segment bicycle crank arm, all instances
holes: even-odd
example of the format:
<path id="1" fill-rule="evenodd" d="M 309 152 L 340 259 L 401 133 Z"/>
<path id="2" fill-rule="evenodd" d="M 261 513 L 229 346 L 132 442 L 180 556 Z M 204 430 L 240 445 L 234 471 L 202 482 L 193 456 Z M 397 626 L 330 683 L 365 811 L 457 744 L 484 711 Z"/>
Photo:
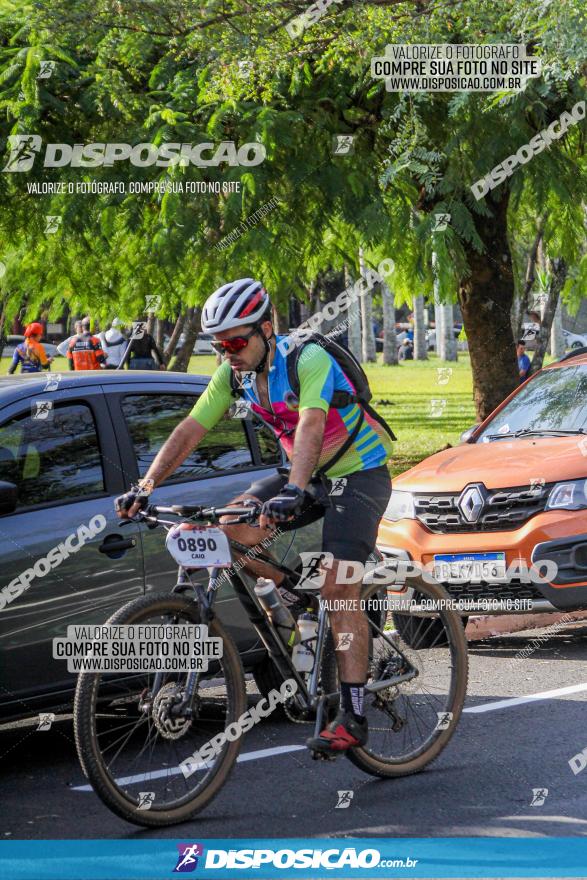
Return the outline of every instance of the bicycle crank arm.
<path id="1" fill-rule="evenodd" d="M 318 737 L 324 726 L 324 718 L 325 710 L 338 707 L 340 696 L 338 692 L 335 693 L 323 695 L 318 699 L 314 732 L 314 736 Z"/>

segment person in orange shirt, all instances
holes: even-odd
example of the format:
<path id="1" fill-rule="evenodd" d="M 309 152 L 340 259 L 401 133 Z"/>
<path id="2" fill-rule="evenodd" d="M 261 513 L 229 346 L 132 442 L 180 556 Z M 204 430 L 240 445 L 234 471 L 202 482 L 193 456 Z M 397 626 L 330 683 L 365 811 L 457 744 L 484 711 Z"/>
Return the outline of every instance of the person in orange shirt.
<path id="1" fill-rule="evenodd" d="M 67 354 L 70 370 L 96 370 L 101 368 L 106 362 L 106 356 L 102 348 L 99 338 L 92 335 L 90 330 L 91 322 L 90 318 L 87 317 L 82 320 L 82 333 L 74 337 L 71 341 L 68 348 Z"/>
<path id="2" fill-rule="evenodd" d="M 8 374 L 13 374 L 20 363 L 22 373 L 37 373 L 44 369 L 48 369 L 53 359 L 47 356 L 44 347 L 40 341 L 43 335 L 43 328 L 41 324 L 37 322 L 33 322 L 26 327 L 24 336 L 25 340 L 15 348 L 12 362 L 8 370 Z"/>

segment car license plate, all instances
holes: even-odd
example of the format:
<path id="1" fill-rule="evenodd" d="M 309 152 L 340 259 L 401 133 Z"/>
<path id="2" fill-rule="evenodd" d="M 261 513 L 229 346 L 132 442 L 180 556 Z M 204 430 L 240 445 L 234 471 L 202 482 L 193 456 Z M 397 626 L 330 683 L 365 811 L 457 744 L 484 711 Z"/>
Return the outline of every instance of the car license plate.
<path id="1" fill-rule="evenodd" d="M 232 564 L 231 550 L 227 536 L 220 528 L 212 527 L 207 528 L 194 526 L 183 522 L 180 526 L 170 529 L 167 535 L 166 542 L 166 548 L 179 565 L 188 568 L 228 567 Z"/>
<path id="2" fill-rule="evenodd" d="M 434 577 L 440 581 L 452 583 L 479 583 L 483 581 L 506 581 L 506 561 L 505 552 L 485 553 L 441 554 L 434 555 Z"/>

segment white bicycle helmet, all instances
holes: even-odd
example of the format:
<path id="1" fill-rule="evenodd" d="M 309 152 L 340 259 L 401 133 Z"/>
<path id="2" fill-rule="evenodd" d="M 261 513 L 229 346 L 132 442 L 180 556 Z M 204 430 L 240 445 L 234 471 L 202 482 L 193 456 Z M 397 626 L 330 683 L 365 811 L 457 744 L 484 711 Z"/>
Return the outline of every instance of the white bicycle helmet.
<path id="1" fill-rule="evenodd" d="M 235 280 L 220 287 L 207 299 L 202 311 L 201 325 L 204 332 L 214 334 L 240 326 L 256 324 L 270 308 L 270 300 L 261 282 L 248 278 Z"/>

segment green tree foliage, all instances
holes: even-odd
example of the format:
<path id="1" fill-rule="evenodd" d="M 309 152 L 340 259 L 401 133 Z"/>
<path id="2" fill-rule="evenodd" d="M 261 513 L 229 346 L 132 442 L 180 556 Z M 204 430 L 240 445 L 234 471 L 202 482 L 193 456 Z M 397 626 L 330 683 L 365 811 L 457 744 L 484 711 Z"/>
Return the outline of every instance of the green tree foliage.
<path id="1" fill-rule="evenodd" d="M 587 18 L 582 0 L 528 0 L 516 5 L 506 0 L 466 0 L 447 6 L 437 0 L 369 0 L 331 4 L 319 20 L 293 40 L 284 26 L 309 6 L 301 0 L 212 0 L 198 5 L 188 0 L 62 0 L 25 4 L 2 0 L 0 7 L 0 97 L 3 143 L 9 134 L 33 132 L 52 142 L 261 142 L 268 158 L 255 168 L 136 168 L 127 163 L 100 169 L 68 168 L 0 176 L 5 211 L 0 221 L 1 247 L 8 270 L 2 282 L 8 313 L 14 314 L 25 305 L 28 318 L 44 303 L 57 313 L 65 297 L 74 308 L 130 318 L 142 311 L 146 293 L 162 296 L 161 316 L 174 317 L 187 306 L 200 304 L 212 288 L 230 278 L 254 273 L 263 277 L 283 310 L 292 296 L 303 298 L 321 272 L 348 267 L 357 278 L 359 246 L 371 266 L 390 255 L 397 265 L 391 284 L 398 303 L 432 291 L 432 253 L 443 299 L 461 299 L 472 353 L 478 413 L 483 416 L 516 382 L 513 340 L 503 335 L 502 369 L 484 378 L 483 359 L 497 356 L 486 325 L 467 316 L 507 312 L 522 280 L 522 253 L 532 238 L 536 216 L 545 216 L 544 242 L 550 257 L 564 258 L 570 268 L 565 296 L 578 298 L 585 275 L 583 206 L 585 201 L 584 123 L 570 128 L 566 136 L 519 169 L 495 190 L 477 202 L 469 187 L 585 95 Z M 543 60 L 543 74 L 519 93 L 388 93 L 383 82 L 371 78 L 370 61 L 390 43 L 437 43 L 522 42 Z M 26 185 L 50 179 L 71 182 L 83 180 L 241 182 L 240 193 L 31 196 Z M 355 136 L 353 155 L 333 155 L 332 138 L 339 133 Z M 45 214 L 62 215 L 61 231 L 53 237 L 44 234 Z M 52 78 L 38 79 L 41 60 L 56 61 Z M 451 214 L 445 231 L 434 231 L 436 213 Z M 492 277 L 501 295 L 491 296 Z"/>

